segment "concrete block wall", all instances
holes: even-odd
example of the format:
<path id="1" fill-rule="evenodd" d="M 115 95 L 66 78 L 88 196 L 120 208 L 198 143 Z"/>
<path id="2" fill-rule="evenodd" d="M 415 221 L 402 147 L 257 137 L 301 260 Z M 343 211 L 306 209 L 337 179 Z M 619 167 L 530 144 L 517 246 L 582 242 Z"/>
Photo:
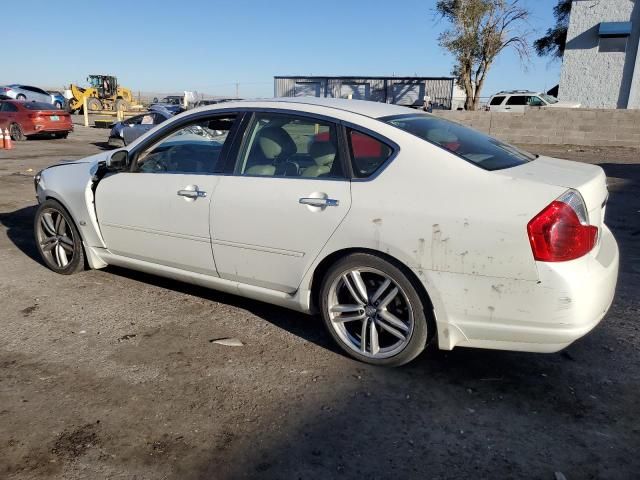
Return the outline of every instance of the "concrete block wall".
<path id="1" fill-rule="evenodd" d="M 587 109 L 531 108 L 522 113 L 491 112 L 481 111 L 454 111 L 434 110 L 434 114 L 474 128 L 509 143 L 530 144 L 563 144 L 593 146 L 619 146 L 640 148 L 640 110 L 605 110 Z"/>

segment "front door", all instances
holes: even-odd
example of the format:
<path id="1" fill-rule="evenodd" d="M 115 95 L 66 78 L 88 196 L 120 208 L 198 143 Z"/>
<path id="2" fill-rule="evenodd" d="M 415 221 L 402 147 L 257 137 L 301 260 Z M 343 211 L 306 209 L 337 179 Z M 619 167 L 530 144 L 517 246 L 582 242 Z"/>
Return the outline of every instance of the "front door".
<path id="1" fill-rule="evenodd" d="M 199 120 L 155 141 L 138 153 L 132 153 L 134 164 L 131 171 L 112 174 L 101 180 L 96 190 L 96 209 L 100 226 L 107 248 L 114 254 L 210 275 L 217 275 L 212 253 L 209 221 L 211 200 L 220 178 L 215 172 L 225 155 L 226 138 L 234 121 L 233 115 L 209 119 Z"/>
<path id="2" fill-rule="evenodd" d="M 346 179 L 344 161 L 339 152 L 336 125 L 322 120 L 285 114 L 257 113 L 245 135 L 245 144 L 238 155 L 232 175 L 222 176 L 217 187 L 212 206 L 212 244 L 220 277 L 286 292 L 294 292 L 298 287 L 304 274 L 348 212 L 351 203 L 350 182 Z"/>

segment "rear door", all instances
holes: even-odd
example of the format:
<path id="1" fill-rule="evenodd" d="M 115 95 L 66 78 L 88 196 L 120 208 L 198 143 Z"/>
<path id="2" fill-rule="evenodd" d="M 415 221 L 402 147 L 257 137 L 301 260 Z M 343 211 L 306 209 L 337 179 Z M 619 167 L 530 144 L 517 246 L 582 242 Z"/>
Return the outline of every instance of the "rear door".
<path id="1" fill-rule="evenodd" d="M 339 125 L 326 120 L 294 114 L 260 112 L 255 114 L 244 136 L 244 142 L 225 176 L 220 179 L 211 208 L 212 242 L 218 270 L 220 277 L 285 292 L 294 292 L 298 287 L 304 274 L 348 212 L 351 204 L 350 182 L 345 174 L 345 156 L 338 140 Z"/>
<path id="2" fill-rule="evenodd" d="M 504 111 L 521 113 L 525 111 L 525 106 L 527 106 L 529 97 L 525 95 L 512 95 L 508 97 L 503 108 Z"/>

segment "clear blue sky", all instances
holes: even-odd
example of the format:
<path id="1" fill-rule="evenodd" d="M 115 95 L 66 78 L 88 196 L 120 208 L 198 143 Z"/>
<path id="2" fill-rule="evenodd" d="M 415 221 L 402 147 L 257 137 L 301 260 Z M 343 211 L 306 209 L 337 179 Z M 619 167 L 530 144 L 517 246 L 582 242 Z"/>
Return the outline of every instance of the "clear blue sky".
<path id="1" fill-rule="evenodd" d="M 0 84 L 25 83 L 48 87 L 60 87 L 71 82 L 83 82 L 88 73 L 107 73 L 116 75 L 122 84 L 135 90 L 163 92 L 188 90 L 217 95 L 233 95 L 238 81 L 242 97 L 273 96 L 273 75 L 403 75 L 448 76 L 451 70 L 451 57 L 437 45 L 437 37 L 447 24 L 434 16 L 435 0 L 333 0 L 311 1 L 289 0 L 163 1 L 95 2 L 89 1 L 23 1 L 12 5 L 24 13 L 14 18 L 6 17 L 0 30 L 0 41 L 5 53 L 0 70 Z M 501 89 L 516 88 L 547 89 L 558 83 L 560 63 L 533 56 L 525 70 L 513 52 L 506 52 L 498 59 L 489 73 L 483 97 Z M 521 0 L 532 12 L 529 28 L 534 40 L 553 24 L 552 9 L 557 0 Z"/>

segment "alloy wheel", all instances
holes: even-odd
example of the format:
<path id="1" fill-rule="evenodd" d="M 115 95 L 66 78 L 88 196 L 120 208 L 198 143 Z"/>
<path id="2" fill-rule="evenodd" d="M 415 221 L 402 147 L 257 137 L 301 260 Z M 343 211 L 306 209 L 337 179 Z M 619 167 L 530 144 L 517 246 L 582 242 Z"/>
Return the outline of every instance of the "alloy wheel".
<path id="1" fill-rule="evenodd" d="M 330 286 L 327 306 L 331 326 L 343 343 L 358 354 L 377 359 L 389 358 L 400 353 L 408 344 L 414 329 L 414 314 L 406 293 L 394 280 L 384 273 L 374 268 L 358 268 L 348 270 L 337 276 Z"/>
<path id="2" fill-rule="evenodd" d="M 74 253 L 74 234 L 73 230 L 60 211 L 53 209 L 44 209 L 41 214 L 38 222 L 37 233 L 37 240 L 43 256 L 50 264 L 58 268 L 62 269 L 66 268 L 73 259 Z"/>

